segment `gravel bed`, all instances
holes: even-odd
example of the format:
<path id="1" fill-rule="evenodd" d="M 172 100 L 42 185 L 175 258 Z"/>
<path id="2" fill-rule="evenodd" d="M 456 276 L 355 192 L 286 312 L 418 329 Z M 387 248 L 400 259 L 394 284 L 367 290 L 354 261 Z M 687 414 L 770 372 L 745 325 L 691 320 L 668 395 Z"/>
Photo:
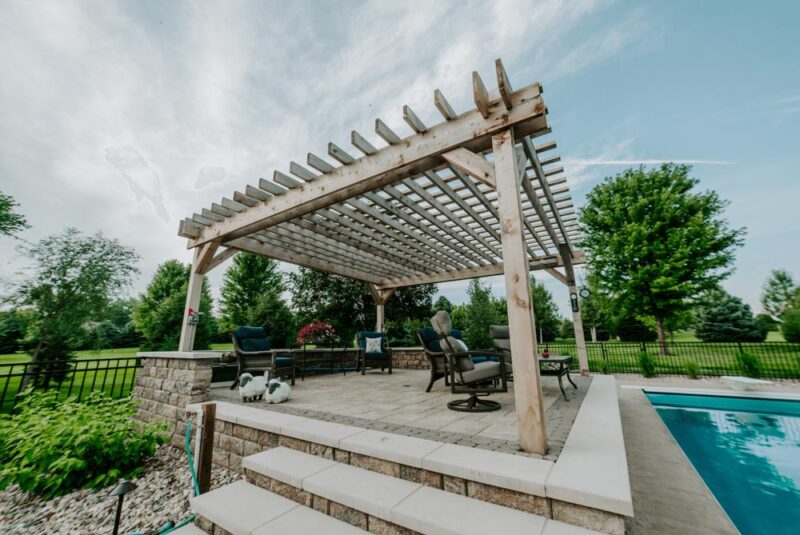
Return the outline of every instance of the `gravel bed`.
<path id="1" fill-rule="evenodd" d="M 32 494 L 21 491 L 18 486 L 12 485 L 0 493 L 0 534 L 47 533 L 69 535 L 84 535 L 108 533 L 112 532 L 117 499 L 108 495 L 116 485 L 94 490 L 83 489 L 49 500 L 44 500 Z M 192 486 L 185 453 L 167 445 L 159 447 L 154 457 L 148 460 L 144 472 L 132 482 L 138 487 L 126 496 L 123 508 L 120 532 L 151 530 L 158 527 L 168 520 L 179 521 L 189 515 L 189 501 Z M 212 489 L 240 479 L 239 473 L 215 466 L 212 473 Z"/>

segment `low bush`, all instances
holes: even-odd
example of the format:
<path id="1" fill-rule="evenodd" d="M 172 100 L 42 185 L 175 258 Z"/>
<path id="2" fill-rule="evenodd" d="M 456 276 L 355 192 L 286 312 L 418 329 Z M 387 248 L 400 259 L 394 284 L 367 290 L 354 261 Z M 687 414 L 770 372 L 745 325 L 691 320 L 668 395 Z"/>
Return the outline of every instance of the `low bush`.
<path id="1" fill-rule="evenodd" d="M 142 469 L 144 461 L 154 453 L 157 446 L 167 440 L 162 426 L 145 425 L 132 419 L 136 410 L 131 398 L 113 400 L 101 392 L 94 392 L 83 403 L 72 399 L 58 402 L 56 392 L 28 392 L 18 404 L 14 415 L 0 415 L 0 491 L 12 483 L 17 483 L 23 490 L 33 492 L 48 498 L 63 494 L 77 488 L 93 488 L 113 484 L 121 478 L 135 477 Z"/>
<path id="2" fill-rule="evenodd" d="M 761 365 L 759 357 L 749 353 L 743 352 L 736 355 L 736 361 L 738 370 L 744 377 L 758 378 L 761 374 Z"/>
<path id="3" fill-rule="evenodd" d="M 781 331 L 786 341 L 796 343 L 800 342 L 800 308 L 791 308 L 786 311 L 782 317 Z"/>
<path id="4" fill-rule="evenodd" d="M 652 356 L 645 352 L 641 352 L 639 356 L 639 363 L 643 377 L 654 377 L 656 374 L 656 365 L 655 361 Z"/>
<path id="5" fill-rule="evenodd" d="M 684 364 L 684 368 L 687 376 L 692 379 L 700 379 L 700 368 L 699 364 L 695 361 L 691 360 L 687 360 Z"/>

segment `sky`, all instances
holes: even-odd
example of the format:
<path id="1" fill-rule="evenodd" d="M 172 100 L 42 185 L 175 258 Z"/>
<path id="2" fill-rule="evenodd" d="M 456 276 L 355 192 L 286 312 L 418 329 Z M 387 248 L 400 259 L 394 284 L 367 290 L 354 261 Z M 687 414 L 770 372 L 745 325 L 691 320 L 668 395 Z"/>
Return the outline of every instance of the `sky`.
<path id="1" fill-rule="evenodd" d="M 746 243 L 737 253 L 736 272 L 723 286 L 758 310 L 761 287 L 771 269 L 784 268 L 800 278 L 800 180 L 800 33 L 800 2 L 562 0 L 471 2 L 282 2 L 28 1 L 2 0 L 0 14 L 0 190 L 15 197 L 31 225 L 20 237 L 32 242 L 72 226 L 90 234 L 99 231 L 139 251 L 141 273 L 130 292 L 142 293 L 158 265 L 169 258 L 192 261 L 184 239 L 177 237 L 178 220 L 267 176 L 312 152 L 325 155 L 328 141 L 347 148 L 351 129 L 367 134 L 378 116 L 404 136 L 411 132 L 402 120 L 402 106 L 409 103 L 427 125 L 442 121 L 433 104 L 433 90 L 440 88 L 458 114 L 472 108 L 471 71 L 478 70 L 487 82 L 494 82 L 494 59 L 502 57 L 511 81 L 517 88 L 539 80 L 576 205 L 581 207 L 590 188 L 627 167 L 671 161 L 691 163 L 701 189 L 715 190 L 730 203 L 725 214 L 732 227 L 747 227 Z M 26 264 L 12 239 L 0 237 L 0 278 L 11 283 Z M 567 289 L 546 274 L 536 274 L 554 294 L 563 314 L 568 312 Z M 468 280 L 440 285 L 440 293 L 457 303 L 465 301 Z M 487 279 L 498 297 L 504 293 L 502 276 Z M 216 294 L 225 265 L 209 275 Z"/>

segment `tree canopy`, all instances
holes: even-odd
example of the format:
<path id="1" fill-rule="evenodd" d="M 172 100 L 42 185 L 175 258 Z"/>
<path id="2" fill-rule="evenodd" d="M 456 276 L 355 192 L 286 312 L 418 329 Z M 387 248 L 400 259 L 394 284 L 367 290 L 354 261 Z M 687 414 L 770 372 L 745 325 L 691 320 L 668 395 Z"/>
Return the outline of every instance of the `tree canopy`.
<path id="1" fill-rule="evenodd" d="M 21 250 L 33 264 L 32 269 L 26 271 L 15 297 L 17 305 L 32 309 L 32 315 L 26 331 L 34 361 L 69 359 L 80 342 L 84 326 L 89 320 L 102 320 L 110 302 L 115 297 L 121 296 L 130 285 L 133 275 L 139 272 L 137 265 L 139 258 L 134 250 L 121 244 L 116 240 L 106 238 L 100 233 L 91 236 L 85 235 L 70 227 L 63 233 L 45 238 L 35 244 L 22 246 Z"/>
<path id="2" fill-rule="evenodd" d="M 591 267 L 601 288 L 613 297 L 616 303 L 634 315 L 650 316 L 655 319 L 662 348 L 665 352 L 665 320 L 685 309 L 693 298 L 714 287 L 730 274 L 735 248 L 741 245 L 744 229 L 731 229 L 722 217 L 726 204 L 714 191 L 698 192 L 694 190 L 700 181 L 689 177 L 690 167 L 685 165 L 665 164 L 656 169 L 629 169 L 595 187 L 587 196 L 587 203 L 580 213 L 584 238 L 582 246 L 588 253 Z"/>
<path id="3" fill-rule="evenodd" d="M 530 279 L 533 310 L 536 323 L 537 339 L 541 342 L 550 342 L 555 340 L 561 334 L 561 320 L 559 316 L 557 307 L 554 302 L 552 295 L 543 283 L 538 283 L 532 275 Z"/>
<path id="4" fill-rule="evenodd" d="M 137 330 L 144 339 L 141 349 L 152 351 L 174 351 L 178 349 L 191 267 L 173 259 L 162 263 L 158 268 L 152 280 L 133 311 L 133 320 Z M 199 309 L 200 319 L 195 332 L 194 349 L 209 349 L 211 341 L 216 331 L 216 323 L 212 313 L 212 301 L 206 276 L 204 276 Z"/>
<path id="5" fill-rule="evenodd" d="M 795 283 L 788 271 L 780 269 L 772 271 L 770 276 L 764 284 L 761 299 L 761 303 L 764 311 L 774 319 L 780 321 L 783 315 L 788 308 L 792 307 L 794 303 L 800 303 L 800 289 Z"/>
<path id="6" fill-rule="evenodd" d="M 24 229 L 29 227 L 26 218 L 22 215 L 16 212 L 14 209 L 20 205 L 10 196 L 0 192 L 0 235 L 13 236 Z"/>
<path id="7" fill-rule="evenodd" d="M 221 289 L 221 302 L 220 309 L 223 328 L 229 330 L 239 326 L 246 325 L 264 295 L 271 293 L 279 295 L 285 290 L 283 275 L 279 270 L 277 262 L 270 258 L 259 255 L 247 253 L 239 253 L 233 259 L 232 265 L 225 272 Z"/>
<path id="8" fill-rule="evenodd" d="M 469 299 L 466 309 L 466 318 L 464 338 L 467 345 L 471 349 L 491 348 L 493 344 L 490 333 L 490 325 L 499 323 L 491 292 L 491 288 L 479 279 L 472 279 L 469 284 L 467 292 Z"/>

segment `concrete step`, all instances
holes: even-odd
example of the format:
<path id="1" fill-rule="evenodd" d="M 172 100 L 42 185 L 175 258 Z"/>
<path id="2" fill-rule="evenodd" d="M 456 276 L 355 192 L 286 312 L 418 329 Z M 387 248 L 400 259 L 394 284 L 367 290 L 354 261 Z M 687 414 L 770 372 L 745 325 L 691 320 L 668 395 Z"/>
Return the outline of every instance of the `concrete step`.
<path id="1" fill-rule="evenodd" d="M 238 481 L 191 499 L 191 508 L 200 516 L 233 535 L 265 535 L 277 533 L 290 533 L 298 535 L 317 535 L 323 533 L 327 535 L 354 535 L 367 533 L 362 530 L 244 481 Z M 186 535 L 194 535 L 190 532 Z"/>
<path id="2" fill-rule="evenodd" d="M 598 533 L 533 514 L 452 493 L 283 447 L 279 447 L 243 458 L 242 467 L 315 496 L 337 503 L 364 514 L 418 533 L 434 535 L 484 535 L 488 533 L 502 533 L 507 535 L 586 535 Z"/>

